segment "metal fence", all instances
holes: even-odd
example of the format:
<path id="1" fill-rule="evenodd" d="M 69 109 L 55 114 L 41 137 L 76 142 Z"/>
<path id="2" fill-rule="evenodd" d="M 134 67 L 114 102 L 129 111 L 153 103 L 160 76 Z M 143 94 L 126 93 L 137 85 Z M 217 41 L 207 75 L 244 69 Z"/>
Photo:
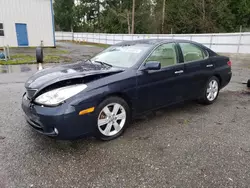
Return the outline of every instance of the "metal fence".
<path id="1" fill-rule="evenodd" d="M 112 44 L 128 40 L 149 39 L 182 39 L 195 41 L 200 43 L 208 47 L 217 52 L 222 53 L 243 53 L 250 54 L 250 32 L 238 33 L 230 33 L 208 34 L 118 34 L 96 33 L 83 33 L 61 32 L 56 32 L 55 35 L 57 41 L 64 40 L 83 42 L 83 41 L 95 43 Z"/>

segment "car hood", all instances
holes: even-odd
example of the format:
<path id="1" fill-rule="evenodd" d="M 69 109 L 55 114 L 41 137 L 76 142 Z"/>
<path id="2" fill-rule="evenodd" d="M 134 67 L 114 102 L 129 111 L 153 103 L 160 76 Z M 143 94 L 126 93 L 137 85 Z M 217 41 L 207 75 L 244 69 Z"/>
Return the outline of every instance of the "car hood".
<path id="1" fill-rule="evenodd" d="M 98 64 L 94 64 L 90 62 L 79 62 L 77 63 L 64 65 L 60 66 L 56 66 L 51 68 L 44 69 L 40 71 L 39 71 L 29 78 L 25 84 L 25 87 L 28 93 L 28 96 L 32 98 L 34 95 L 46 87 L 61 81 L 69 80 L 78 78 L 82 78 L 93 75 L 100 75 L 113 73 L 117 73 L 123 71 L 123 69 L 115 67 L 111 67 L 104 65 Z"/>

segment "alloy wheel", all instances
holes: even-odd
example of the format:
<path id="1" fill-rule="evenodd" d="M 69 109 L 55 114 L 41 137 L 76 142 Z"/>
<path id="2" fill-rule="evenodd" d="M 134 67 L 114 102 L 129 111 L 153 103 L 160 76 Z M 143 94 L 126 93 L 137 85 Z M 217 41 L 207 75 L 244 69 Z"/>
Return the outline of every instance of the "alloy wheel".
<path id="1" fill-rule="evenodd" d="M 218 94 L 219 87 L 218 86 L 218 82 L 215 80 L 211 80 L 208 85 L 207 91 L 206 95 L 208 100 L 211 101 L 215 100 Z"/>
<path id="2" fill-rule="evenodd" d="M 120 132 L 124 126 L 126 122 L 126 112 L 125 108 L 121 105 L 117 103 L 112 103 L 107 105 L 101 110 L 101 111 L 99 114 L 97 124 L 98 122 L 98 128 L 101 133 L 105 136 L 113 136 Z"/>

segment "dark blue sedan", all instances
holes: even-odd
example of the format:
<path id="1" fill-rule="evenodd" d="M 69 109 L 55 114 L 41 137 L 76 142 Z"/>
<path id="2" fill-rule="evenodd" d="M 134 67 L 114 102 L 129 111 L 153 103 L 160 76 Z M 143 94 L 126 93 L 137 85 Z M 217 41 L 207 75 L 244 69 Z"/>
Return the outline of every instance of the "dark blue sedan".
<path id="1" fill-rule="evenodd" d="M 105 140 L 111 140 L 121 135 L 124 131 L 132 118 L 145 112 L 154 110 L 183 101 L 196 99 L 203 104 L 212 104 L 218 96 L 220 90 L 228 84 L 231 78 L 231 63 L 228 57 L 221 56 L 204 46 L 195 42 L 180 40 L 139 40 L 137 41 L 128 41 L 117 44 L 108 48 L 91 59 L 81 62 L 45 69 L 34 74 L 25 84 L 26 92 L 23 96 L 22 105 L 28 123 L 37 131 L 42 134 L 60 139 L 74 139 L 86 136 L 95 136 L 100 139 Z"/>

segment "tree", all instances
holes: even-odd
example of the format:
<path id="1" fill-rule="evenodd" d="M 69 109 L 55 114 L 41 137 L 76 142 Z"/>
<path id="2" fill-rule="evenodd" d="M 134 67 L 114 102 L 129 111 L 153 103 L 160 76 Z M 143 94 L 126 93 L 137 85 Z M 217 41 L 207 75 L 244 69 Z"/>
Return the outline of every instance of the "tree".
<path id="1" fill-rule="evenodd" d="M 96 32 L 119 33 L 169 33 L 173 30 L 174 33 L 195 33 L 218 32 L 232 32 L 239 31 L 240 25 L 244 28 L 250 28 L 250 0 L 78 0 L 76 5 L 73 0 L 55 0 L 54 7 L 56 28 L 65 31 L 71 31 L 72 27 L 74 31 L 83 32 Z"/>
<path id="2" fill-rule="evenodd" d="M 135 0 L 122 0 L 118 1 L 112 0 L 105 0 L 107 1 L 103 1 L 103 5 L 104 11 L 101 13 L 102 17 L 102 21 L 101 25 L 105 27 L 106 29 L 104 30 L 109 30 L 113 27 L 112 33 L 118 32 L 119 33 L 131 33 L 134 31 L 135 23 L 133 27 L 133 23 L 135 19 L 136 18 L 133 19 L 133 9 L 135 10 Z M 132 1 L 134 1 L 134 6 L 132 6 Z M 108 24 L 108 27 L 104 26 Z M 117 26 L 114 25 L 116 22 Z M 132 18 L 131 16 L 132 13 Z"/>
<path id="3" fill-rule="evenodd" d="M 161 30 L 163 34 L 164 32 L 164 28 L 165 16 L 165 12 L 166 6 L 165 8 L 166 2 L 166 0 L 163 0 L 163 4 L 162 13 L 162 30 Z"/>
<path id="4" fill-rule="evenodd" d="M 134 34 L 135 20 L 135 0 L 133 0 L 132 11 L 132 26 L 131 33 Z"/>
<path id="5" fill-rule="evenodd" d="M 239 31 L 239 27 L 241 26 L 245 28 L 250 28 L 250 1 L 248 0 L 230 0 L 229 3 L 230 8 L 233 15 L 234 15 L 235 19 L 233 23 L 233 24 L 236 29 L 235 31 Z"/>
<path id="6" fill-rule="evenodd" d="M 100 24 L 101 28 L 104 32 L 115 33 L 130 33 L 131 31 L 131 12 L 128 8 L 128 7 L 123 1 L 119 1 L 105 0 L 107 1 L 103 1 L 102 7 L 103 5 L 103 10 L 100 15 L 101 15 Z"/>
<path id="7" fill-rule="evenodd" d="M 55 19 L 56 25 L 63 31 L 71 31 L 74 25 L 74 0 L 55 0 L 53 6 L 54 4 L 54 9 Z"/>

